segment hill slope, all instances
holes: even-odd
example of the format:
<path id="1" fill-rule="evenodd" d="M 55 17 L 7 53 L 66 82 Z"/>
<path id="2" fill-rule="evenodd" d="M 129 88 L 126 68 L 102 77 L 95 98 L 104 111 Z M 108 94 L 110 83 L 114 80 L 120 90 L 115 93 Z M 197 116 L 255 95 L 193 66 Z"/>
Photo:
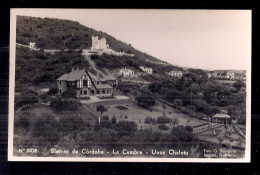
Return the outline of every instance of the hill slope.
<path id="1" fill-rule="evenodd" d="M 89 49 L 92 43 L 91 38 L 93 36 L 105 37 L 110 48 L 116 51 L 123 51 L 127 53 L 135 54 L 137 58 L 144 59 L 149 59 L 147 60 L 162 62 L 162 61 L 158 59 L 147 54 L 141 52 L 135 49 L 130 45 L 126 44 L 103 32 L 100 32 L 82 25 L 80 23 L 72 21 L 49 18 L 38 18 L 34 17 L 18 16 L 17 19 L 17 35 L 16 42 L 23 44 L 28 45 L 29 42 L 36 42 L 37 48 L 50 49 Z"/>
<path id="2" fill-rule="evenodd" d="M 17 29 L 16 42 L 27 46 L 31 42 L 35 42 L 37 47 L 43 49 L 89 49 L 92 44 L 92 36 L 105 37 L 110 48 L 116 51 L 121 51 L 127 53 L 135 54 L 135 57 L 124 56 L 120 57 L 111 55 L 98 56 L 98 58 L 93 60 L 99 68 L 109 68 L 111 69 L 120 68 L 124 66 L 132 66 L 134 67 L 145 66 L 153 68 L 154 73 L 160 77 L 164 76 L 164 73 L 174 69 L 182 69 L 172 65 L 156 64 L 155 63 L 162 63 L 164 62 L 147 54 L 139 51 L 127 44 L 120 41 L 105 33 L 97 31 L 82 25 L 77 22 L 66 20 L 18 16 L 17 19 Z M 43 53 L 42 50 L 38 51 L 37 50 L 33 51 L 26 48 L 22 48 L 19 46 L 16 51 L 16 83 L 23 85 L 28 84 L 33 84 L 37 85 L 38 83 L 52 81 L 54 80 L 63 74 L 69 72 L 73 67 L 89 69 L 89 62 L 81 55 L 77 53 L 60 52 L 53 55 Z"/>

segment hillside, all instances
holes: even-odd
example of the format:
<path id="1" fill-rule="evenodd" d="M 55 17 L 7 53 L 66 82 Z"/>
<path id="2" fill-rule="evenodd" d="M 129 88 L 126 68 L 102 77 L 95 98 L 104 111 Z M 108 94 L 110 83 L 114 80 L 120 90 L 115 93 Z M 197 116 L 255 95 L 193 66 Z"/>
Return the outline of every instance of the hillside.
<path id="1" fill-rule="evenodd" d="M 79 53 L 71 53 L 75 51 L 55 53 L 54 55 L 43 53 L 43 49 L 53 49 L 57 50 L 70 49 L 90 49 L 92 42 L 92 36 L 105 37 L 110 48 L 118 52 L 123 52 L 136 55 L 133 57 L 125 56 L 117 57 L 119 56 L 107 55 L 97 56 L 96 59 L 92 58 L 98 68 L 102 69 L 103 68 L 113 69 L 120 68 L 124 66 L 132 66 L 134 67 L 145 66 L 153 68 L 154 76 L 161 78 L 165 77 L 165 73 L 174 69 L 182 69 L 182 68 L 168 64 L 154 64 L 157 63 L 164 63 L 164 62 L 145 53 L 143 53 L 135 49 L 130 45 L 124 43 L 105 33 L 97 31 L 82 25 L 77 22 L 66 20 L 47 18 L 42 18 L 19 16 L 17 18 L 17 29 L 16 42 L 20 44 L 27 45 L 31 42 L 36 42 L 36 47 L 41 49 L 39 50 L 31 50 L 28 48 L 17 46 L 16 51 L 16 81 L 17 85 L 21 84 L 21 86 L 28 85 L 38 85 L 39 83 L 50 82 L 54 80 L 63 74 L 69 72 L 73 67 L 89 69 L 90 68 L 87 59 Z"/>
<path id="2" fill-rule="evenodd" d="M 21 16 L 17 16 L 17 35 L 16 42 L 23 44 L 28 45 L 29 42 L 36 42 L 36 47 L 44 49 L 90 49 L 91 45 L 91 37 L 94 36 L 105 37 L 110 48 L 118 52 L 121 51 L 127 53 L 134 54 L 140 59 L 145 60 L 145 59 L 153 61 L 162 62 L 162 61 L 145 53 L 143 53 L 135 49 L 129 44 L 124 43 L 107 34 L 103 32 L 97 31 L 91 28 L 84 26 L 77 22 L 66 20 L 57 19 L 49 18 L 41 18 Z"/>

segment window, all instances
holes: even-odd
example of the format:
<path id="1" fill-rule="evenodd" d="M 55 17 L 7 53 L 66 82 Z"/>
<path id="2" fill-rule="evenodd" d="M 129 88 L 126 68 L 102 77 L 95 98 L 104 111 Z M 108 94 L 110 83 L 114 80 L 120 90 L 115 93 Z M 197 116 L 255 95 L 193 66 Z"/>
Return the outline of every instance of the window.
<path id="1" fill-rule="evenodd" d="M 60 94 L 61 93 L 61 89 L 59 89 Z"/>
<path id="2" fill-rule="evenodd" d="M 87 90 L 85 90 L 84 93 L 84 95 L 87 95 Z"/>
<path id="3" fill-rule="evenodd" d="M 102 93 L 105 94 L 106 93 L 105 90 L 102 90 Z"/>
<path id="4" fill-rule="evenodd" d="M 59 81 L 59 84 L 61 84 L 61 81 Z"/>
<path id="5" fill-rule="evenodd" d="M 82 95 L 82 89 L 80 92 L 80 95 Z"/>

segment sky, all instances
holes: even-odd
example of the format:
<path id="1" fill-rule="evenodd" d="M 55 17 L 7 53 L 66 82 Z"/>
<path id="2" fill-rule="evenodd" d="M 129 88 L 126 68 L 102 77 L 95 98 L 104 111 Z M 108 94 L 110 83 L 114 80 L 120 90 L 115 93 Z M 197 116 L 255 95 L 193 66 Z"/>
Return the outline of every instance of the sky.
<path id="1" fill-rule="evenodd" d="M 125 10 L 105 9 L 107 10 L 96 9 L 16 9 L 15 14 L 38 17 L 46 17 L 73 20 L 77 21 L 81 24 L 99 31 L 103 31 L 119 40 L 132 45 L 136 49 L 158 58 L 171 64 L 189 68 L 197 68 L 209 70 L 226 69 L 230 69 L 245 70 L 248 66 L 248 60 L 251 60 L 251 11 L 247 10 L 143 10 L 145 9 L 137 10 Z"/>

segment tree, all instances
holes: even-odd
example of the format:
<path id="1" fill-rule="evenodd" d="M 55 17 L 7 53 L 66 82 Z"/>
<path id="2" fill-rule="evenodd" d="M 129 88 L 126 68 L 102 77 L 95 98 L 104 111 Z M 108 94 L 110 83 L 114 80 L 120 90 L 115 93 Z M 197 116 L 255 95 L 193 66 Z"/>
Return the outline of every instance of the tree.
<path id="1" fill-rule="evenodd" d="M 108 110 L 104 107 L 106 106 L 104 106 L 100 104 L 100 105 L 97 106 L 96 109 L 97 112 L 100 112 L 99 121 L 100 124 L 100 119 L 102 116 L 103 112 L 107 111 Z"/>
<path id="2" fill-rule="evenodd" d="M 112 119 L 111 119 L 113 124 L 116 124 L 116 119 L 115 114 Z"/>
<path id="3" fill-rule="evenodd" d="M 62 93 L 62 97 L 67 98 L 76 98 L 76 93 L 75 89 L 71 88 L 66 91 Z"/>
<path id="4" fill-rule="evenodd" d="M 20 96 L 16 96 L 15 102 L 15 106 L 16 108 L 21 107 L 25 105 L 30 105 L 38 102 L 39 100 L 38 93 L 34 91 L 30 90 L 27 91 L 23 92 L 22 92 Z"/>
<path id="5" fill-rule="evenodd" d="M 240 81 L 235 82 L 233 85 L 234 89 L 235 87 L 237 91 L 240 91 L 241 87 L 246 87 L 245 83 L 243 83 L 243 82 L 239 80 Z"/>
<path id="6" fill-rule="evenodd" d="M 192 134 L 188 132 L 184 126 L 182 125 L 178 125 L 180 126 L 175 127 L 171 130 L 171 134 L 173 137 L 173 141 L 182 141 L 187 142 L 192 141 Z"/>
<path id="7" fill-rule="evenodd" d="M 193 132 L 193 128 L 190 126 L 185 126 L 185 130 L 189 133 L 192 133 Z"/>
<path id="8" fill-rule="evenodd" d="M 165 131 L 169 129 L 168 126 L 164 125 L 166 124 L 161 124 L 157 127 L 162 131 Z"/>
<path id="9" fill-rule="evenodd" d="M 135 122 L 131 121 L 118 121 L 120 122 L 116 124 L 116 130 L 117 130 L 119 135 L 121 136 L 126 135 L 130 135 L 137 131 L 137 124 Z"/>
<path id="10" fill-rule="evenodd" d="M 149 90 L 154 93 L 159 93 L 162 86 L 163 85 L 159 82 L 154 82 L 152 83 L 148 86 L 148 88 Z"/>
<path id="11" fill-rule="evenodd" d="M 169 121 L 171 121 L 169 117 L 163 116 L 159 116 L 157 119 L 157 123 L 160 124 L 166 124 L 171 122 Z"/>
<path id="12" fill-rule="evenodd" d="M 49 89 L 48 94 L 49 95 L 51 96 L 57 94 L 58 92 L 58 88 L 54 87 L 53 89 L 53 87 Z"/>
<path id="13" fill-rule="evenodd" d="M 179 124 L 179 120 L 176 118 L 175 117 L 172 121 L 173 127 Z"/>
<path id="14" fill-rule="evenodd" d="M 163 109 L 163 116 L 165 116 L 166 105 L 164 104 L 162 105 Z"/>

